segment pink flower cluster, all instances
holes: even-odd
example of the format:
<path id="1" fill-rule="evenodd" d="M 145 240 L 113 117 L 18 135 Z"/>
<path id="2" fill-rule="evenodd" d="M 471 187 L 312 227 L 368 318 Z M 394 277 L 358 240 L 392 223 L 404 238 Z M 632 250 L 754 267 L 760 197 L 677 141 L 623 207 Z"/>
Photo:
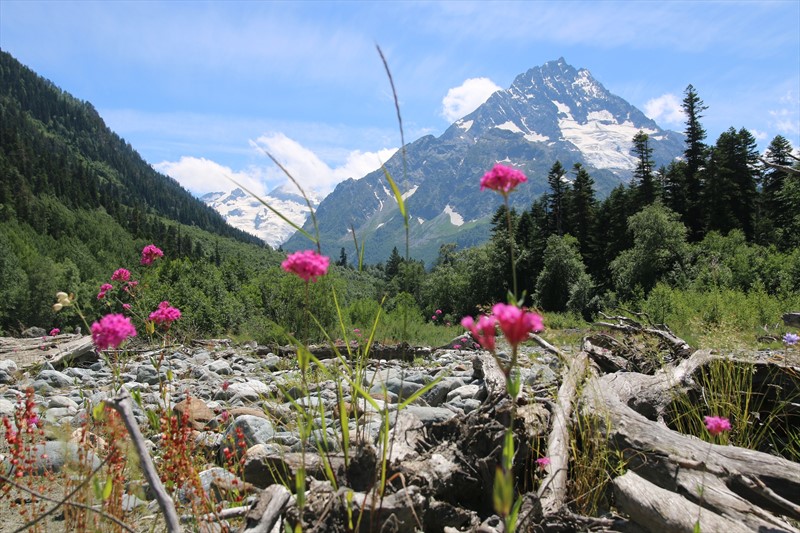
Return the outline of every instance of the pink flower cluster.
<path id="1" fill-rule="evenodd" d="M 155 259 L 163 257 L 163 251 L 157 247 L 153 243 L 144 247 L 142 251 L 141 262 L 142 265 L 148 265 L 152 264 Z"/>
<path id="2" fill-rule="evenodd" d="M 482 315 L 477 323 L 469 316 L 462 318 L 461 325 L 470 331 L 474 339 L 486 350 L 495 351 L 495 325 L 498 325 L 508 343 L 515 347 L 528 338 L 528 333 L 541 331 L 543 327 L 542 317 L 538 314 L 530 312 L 513 305 L 498 303 L 493 306 L 491 316 Z"/>
<path id="3" fill-rule="evenodd" d="M 101 318 L 98 322 L 94 322 L 91 327 L 92 340 L 95 346 L 98 350 L 105 350 L 109 348 L 118 348 L 126 338 L 136 336 L 137 333 L 129 318 L 119 314 L 110 314 Z"/>
<path id="4" fill-rule="evenodd" d="M 705 425 L 708 431 L 712 436 L 716 436 L 724 432 L 731 430 L 731 426 L 729 420 L 723 417 L 705 416 L 704 419 Z"/>
<path id="5" fill-rule="evenodd" d="M 538 466 L 540 470 L 545 470 L 547 466 L 549 466 L 551 462 L 551 461 L 549 457 L 541 457 L 537 459 L 536 460 L 535 462 L 537 466 Z"/>
<path id="6" fill-rule="evenodd" d="M 496 320 L 493 316 L 481 315 L 476 323 L 472 317 L 469 316 L 462 318 L 461 325 L 470 331 L 474 339 L 485 349 L 490 351 L 494 351 L 496 346 L 495 341 L 496 332 L 495 330 Z"/>
<path id="7" fill-rule="evenodd" d="M 60 333 L 60 329 L 58 328 L 54 328 L 50 330 L 49 335 L 49 336 L 53 337 L 59 335 Z"/>
<path id="8" fill-rule="evenodd" d="M 113 285 L 109 284 L 110 283 L 105 283 L 101 285 L 99 293 L 97 295 L 97 299 L 101 299 L 105 298 L 107 292 L 113 289 Z"/>
<path id="9" fill-rule="evenodd" d="M 119 268 L 112 274 L 111 281 L 129 281 L 131 276 L 130 271 L 124 268 Z"/>
<path id="10" fill-rule="evenodd" d="M 526 177 L 521 171 L 499 164 L 497 164 L 481 178 L 480 182 L 481 190 L 490 189 L 499 192 L 505 196 L 516 188 L 516 186 L 527 181 Z"/>
<path id="11" fill-rule="evenodd" d="M 159 305 L 157 310 L 153 312 L 149 315 L 150 320 L 151 320 L 157 324 L 169 326 L 173 322 L 177 320 L 181 317 L 181 313 L 179 309 L 171 306 L 168 301 L 162 301 Z"/>
<path id="12" fill-rule="evenodd" d="M 316 282 L 317 278 L 326 274 L 329 266 L 329 258 L 311 250 L 296 252 L 288 255 L 287 259 L 282 262 L 281 266 L 284 271 L 295 274 L 302 279 L 306 281 Z"/>

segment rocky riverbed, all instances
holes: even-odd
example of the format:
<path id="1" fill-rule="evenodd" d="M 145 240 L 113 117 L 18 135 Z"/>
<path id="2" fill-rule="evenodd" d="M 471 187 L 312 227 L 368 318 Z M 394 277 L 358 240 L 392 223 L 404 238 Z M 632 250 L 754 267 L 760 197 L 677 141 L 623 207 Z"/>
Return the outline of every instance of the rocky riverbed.
<path id="1" fill-rule="evenodd" d="M 163 413 L 165 405 L 191 425 L 190 437 L 203 468 L 199 475 L 204 489 L 223 506 L 234 475 L 226 471 L 232 453 L 243 454 L 235 485 L 253 497 L 284 475 L 294 475 L 300 457 L 307 459 L 309 475 L 325 480 L 309 458 L 325 451 L 335 469 L 343 448 L 342 435 L 348 433 L 352 452 L 358 447 L 377 448 L 384 415 L 388 414 L 390 428 L 397 423 L 399 405 L 431 382 L 436 384 L 402 409 L 404 420 L 423 432 L 451 424 L 462 424 L 470 413 L 481 408 L 490 396 L 476 351 L 459 348 L 467 343 L 459 339 L 440 349 L 378 347 L 372 352 L 399 359 L 365 359 L 360 386 L 374 401 L 359 400 L 334 367 L 340 364 L 336 358 L 325 359 L 308 370 L 306 395 L 296 356 L 291 350 L 263 347 L 252 343 L 237 345 L 228 340 L 210 340 L 163 348 L 140 348 L 124 353 L 113 363 L 89 350 L 78 350 L 80 357 L 47 357 L 47 351 L 66 345 L 82 346 L 82 338 L 65 335 L 35 341 L 42 356 L 38 361 L 27 358 L 23 367 L 12 355 L 24 352 L 23 348 L 0 353 L 0 417 L 13 418 L 15 406 L 30 388 L 38 411 L 37 425 L 45 431 L 37 469 L 58 473 L 64 464 L 80 454 L 74 431 L 85 426 L 94 406 L 118 394 L 114 389 L 121 386 L 136 398 L 133 409 L 136 420 L 148 437 L 147 444 L 157 463 L 164 455 L 162 435 L 155 431 L 147 413 Z M 528 389 L 544 390 L 556 384 L 557 358 L 529 346 L 522 357 L 521 379 Z M 150 513 L 144 524 L 151 527 L 157 509 L 148 490 L 140 488 L 124 492 L 124 506 L 139 520 Z M 435 528 L 474 527 L 486 518 L 484 511 L 465 509 L 456 518 L 437 522 Z M 301 408 L 309 412 L 311 431 L 305 440 L 299 433 Z M 12 472 L 8 451 L 1 448 L 4 473 Z M 355 488 L 362 491 L 371 489 L 372 479 Z M 435 500 L 429 497 L 424 506 L 429 509 Z M 317 354 L 331 354 L 322 347 Z M 349 412 L 340 417 L 342 406 Z M 409 518 L 408 528 L 416 527 Z M 425 518 L 414 517 L 420 524 Z"/>

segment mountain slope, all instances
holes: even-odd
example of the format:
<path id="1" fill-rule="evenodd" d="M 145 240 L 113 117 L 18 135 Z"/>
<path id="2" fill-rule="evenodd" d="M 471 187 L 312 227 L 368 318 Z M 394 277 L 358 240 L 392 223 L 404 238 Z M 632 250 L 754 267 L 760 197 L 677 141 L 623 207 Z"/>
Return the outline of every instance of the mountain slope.
<path id="1" fill-rule="evenodd" d="M 633 135 L 641 129 L 649 135 L 656 165 L 666 164 L 683 153 L 683 135 L 663 129 L 623 99 L 610 93 L 584 69 L 577 70 L 561 58 L 519 75 L 509 89 L 496 92 L 475 111 L 451 125 L 440 137 L 426 136 L 406 146 L 407 175 L 403 175 L 402 155 L 400 151 L 387 162 L 386 167 L 407 197 L 406 204 L 410 216 L 411 254 L 429 263 L 435 257 L 441 244 L 451 242 L 467 247 L 488 238 L 488 219 L 501 202 L 501 196 L 479 191 L 479 176 L 499 162 L 524 170 L 530 180 L 510 198 L 515 206 L 526 207 L 547 189 L 546 175 L 557 159 L 570 171 L 576 162 L 587 168 L 595 181 L 598 194 L 603 196 L 620 183 L 630 181 L 635 162 L 630 153 Z M 387 258 L 393 246 L 402 247 L 404 235 L 401 217 L 382 171 L 375 171 L 361 179 L 342 182 L 320 205 L 317 211 L 323 245 L 328 253 L 337 253 L 340 247 L 353 251 L 351 225 L 355 226 L 357 236 L 367 240 L 365 256 L 370 263 Z M 283 245 L 288 249 L 298 249 L 307 245 L 297 233 Z"/>
<path id="2" fill-rule="evenodd" d="M 0 168 L 2 172 L 0 183 L 0 203 L 13 204 L 17 216 L 27 217 L 33 197 L 52 196 L 72 207 L 95 208 L 103 207 L 124 223 L 133 216 L 155 215 L 245 242 L 258 243 L 257 239 L 228 225 L 218 213 L 195 198 L 174 180 L 157 172 L 127 143 L 109 129 L 91 104 L 78 100 L 30 70 L 4 51 L 0 51 Z"/>

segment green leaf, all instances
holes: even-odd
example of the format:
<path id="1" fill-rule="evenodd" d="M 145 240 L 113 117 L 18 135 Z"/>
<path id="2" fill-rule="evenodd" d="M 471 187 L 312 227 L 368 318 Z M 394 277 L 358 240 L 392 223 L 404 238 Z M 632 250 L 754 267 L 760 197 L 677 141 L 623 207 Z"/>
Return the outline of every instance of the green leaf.
<path id="1" fill-rule="evenodd" d="M 512 480 L 509 472 L 505 472 L 499 465 L 496 470 L 495 480 L 493 490 L 494 509 L 500 516 L 504 517 L 508 516 L 511 512 L 514 496 L 513 480 Z"/>
<path id="2" fill-rule="evenodd" d="M 113 484 L 112 477 L 108 477 L 103 488 L 102 497 L 103 501 L 107 501 L 110 497 L 113 489 Z"/>
<path id="3" fill-rule="evenodd" d="M 95 405 L 92 410 L 92 418 L 96 421 L 102 420 L 104 416 L 104 405 L 102 402 Z"/>
<path id="4" fill-rule="evenodd" d="M 408 217 L 403 197 L 398 188 L 387 169 L 386 169 L 385 165 L 382 165 L 382 169 L 385 175 L 385 176 L 391 187 L 398 205 L 400 212 L 403 217 L 405 226 L 408 227 Z"/>

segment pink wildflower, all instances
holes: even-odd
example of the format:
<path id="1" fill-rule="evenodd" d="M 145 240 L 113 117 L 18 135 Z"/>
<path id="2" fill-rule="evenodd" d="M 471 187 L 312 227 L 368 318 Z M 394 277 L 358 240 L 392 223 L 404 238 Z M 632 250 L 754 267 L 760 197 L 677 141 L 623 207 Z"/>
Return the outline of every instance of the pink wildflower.
<path id="1" fill-rule="evenodd" d="M 163 257 L 163 251 L 157 247 L 153 243 L 144 247 L 142 251 L 141 262 L 142 265 L 150 265 L 154 260 L 158 258 Z"/>
<path id="2" fill-rule="evenodd" d="M 123 290 L 128 293 L 130 293 L 131 289 L 135 288 L 139 283 L 139 281 L 129 281 L 124 285 Z"/>
<path id="3" fill-rule="evenodd" d="M 131 275 L 129 270 L 124 268 L 120 268 L 115 271 L 112 275 L 111 280 L 114 281 L 128 281 Z"/>
<path id="4" fill-rule="evenodd" d="M 529 312 L 512 305 L 498 303 L 493 306 L 492 313 L 496 319 L 507 341 L 513 346 L 517 345 L 528 338 L 528 333 L 539 331 L 543 329 L 542 317 L 538 314 Z"/>
<path id="5" fill-rule="evenodd" d="M 551 461 L 549 457 L 541 457 L 535 460 L 535 462 L 539 469 L 543 470 L 547 469 L 545 468 L 550 465 Z"/>
<path id="6" fill-rule="evenodd" d="M 221 387 L 223 391 L 227 391 L 229 387 L 230 383 L 226 380 L 222 383 Z"/>
<path id="7" fill-rule="evenodd" d="M 54 328 L 50 330 L 49 335 L 49 336 L 53 337 L 59 335 L 60 333 L 60 329 L 58 328 Z"/>
<path id="8" fill-rule="evenodd" d="M 708 431 L 712 436 L 716 436 L 724 432 L 731 430 L 731 426 L 729 420 L 723 417 L 705 416 L 704 419 L 705 424 Z"/>
<path id="9" fill-rule="evenodd" d="M 93 341 L 97 349 L 102 350 L 110 348 L 116 349 L 123 341 L 129 337 L 136 336 L 136 331 L 129 318 L 119 314 L 110 314 L 101 318 L 99 322 L 94 322 L 91 327 L 91 332 Z"/>
<path id="10" fill-rule="evenodd" d="M 103 299 L 108 291 L 113 289 L 113 285 L 106 283 L 101 285 L 99 293 L 97 295 L 97 299 Z"/>
<path id="11" fill-rule="evenodd" d="M 463 347 L 459 344 L 454 344 L 452 349 L 459 350 Z"/>
<path id="12" fill-rule="evenodd" d="M 491 351 L 495 351 L 495 327 L 496 321 L 495 317 L 491 317 L 482 315 L 476 324 L 472 317 L 467 316 L 462 319 L 461 325 L 470 331 L 474 339 L 485 349 Z"/>
<path id="13" fill-rule="evenodd" d="M 505 196 L 515 188 L 518 184 L 526 182 L 527 178 L 522 172 L 500 164 L 497 164 L 480 179 L 481 191 L 487 188 L 499 192 Z"/>
<path id="14" fill-rule="evenodd" d="M 131 308 L 132 307 L 131 304 L 127 303 L 123 303 L 125 304 L 122 304 L 122 308 L 126 311 L 129 311 Z"/>
<path id="15" fill-rule="evenodd" d="M 179 309 L 171 306 L 168 301 L 162 301 L 159 305 L 157 310 L 153 312 L 149 315 L 149 319 L 153 321 L 157 324 L 162 324 L 168 326 L 173 322 L 181 317 L 181 313 Z"/>
<path id="16" fill-rule="evenodd" d="M 441 309 L 437 309 L 435 312 L 436 315 L 440 315 L 442 314 L 442 310 Z"/>
<path id="17" fill-rule="evenodd" d="M 281 267 L 287 272 L 293 273 L 305 281 L 315 282 L 317 278 L 326 274 L 330 261 L 328 257 L 319 254 L 310 250 L 289 254 L 286 260 L 282 262 Z"/>

